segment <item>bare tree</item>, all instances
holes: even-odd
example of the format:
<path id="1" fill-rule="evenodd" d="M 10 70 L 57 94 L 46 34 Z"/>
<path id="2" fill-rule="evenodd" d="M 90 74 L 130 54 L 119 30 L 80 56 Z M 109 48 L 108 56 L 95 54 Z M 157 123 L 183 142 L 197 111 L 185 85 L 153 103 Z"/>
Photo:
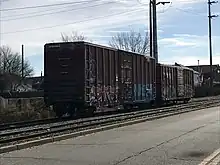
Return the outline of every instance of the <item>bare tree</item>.
<path id="1" fill-rule="evenodd" d="M 85 41 L 89 39 L 82 34 L 83 33 L 79 34 L 77 34 L 79 33 L 75 31 L 71 31 L 73 32 L 69 35 L 62 33 L 61 34 L 61 39 L 63 42 L 67 42 L 80 41 Z"/>
<path id="2" fill-rule="evenodd" d="M 4 46 L 0 47 L 0 59 L 1 83 L 1 90 L 8 89 L 10 88 L 11 92 L 12 91 L 16 90 L 19 85 L 21 84 L 22 68 L 22 58 L 20 54 L 12 51 L 10 47 L 8 46 Z M 24 61 L 24 77 L 31 76 L 33 75 L 33 69 L 30 65 L 28 61 Z"/>
<path id="3" fill-rule="evenodd" d="M 1 61 L 0 66 L 1 66 L 0 70 L 4 73 L 7 73 L 16 75 L 21 77 L 22 65 L 22 58 L 20 54 L 12 51 L 12 49 L 8 46 L 3 46 L 1 47 L 0 48 L 0 55 Z M 24 77 L 31 76 L 33 75 L 33 71 L 34 71 L 30 64 L 26 59 L 24 62 L 23 70 L 24 68 Z"/>
<path id="4" fill-rule="evenodd" d="M 149 39 L 148 34 L 146 31 L 143 37 L 141 33 L 142 32 L 136 32 L 132 30 L 128 31 L 130 32 L 120 32 L 116 34 L 116 35 L 112 37 L 111 41 L 109 43 L 110 46 L 118 49 L 135 52 L 136 53 L 144 54 L 146 55 L 149 51 Z"/>

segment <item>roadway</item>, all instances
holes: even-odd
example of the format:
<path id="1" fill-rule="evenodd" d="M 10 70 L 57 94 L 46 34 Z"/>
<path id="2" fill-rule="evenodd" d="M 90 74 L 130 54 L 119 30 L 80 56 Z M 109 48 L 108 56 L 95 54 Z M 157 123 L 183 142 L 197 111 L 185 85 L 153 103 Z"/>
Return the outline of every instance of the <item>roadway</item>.
<path id="1" fill-rule="evenodd" d="M 0 156 L 0 165 L 81 165 L 151 165 L 197 165 L 216 150 L 220 147 L 220 133 L 219 122 L 220 108 L 210 108 L 207 109 L 169 117 L 134 125 L 128 126 L 84 136 L 53 143 L 13 152 L 2 154 Z"/>

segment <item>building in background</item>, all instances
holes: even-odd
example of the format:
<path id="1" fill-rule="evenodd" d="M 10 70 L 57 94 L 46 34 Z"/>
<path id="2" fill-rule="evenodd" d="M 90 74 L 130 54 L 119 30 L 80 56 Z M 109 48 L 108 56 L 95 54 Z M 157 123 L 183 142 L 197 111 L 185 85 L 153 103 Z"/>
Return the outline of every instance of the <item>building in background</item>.
<path id="1" fill-rule="evenodd" d="M 43 83 L 43 79 L 44 80 L 43 76 L 38 76 L 36 77 L 29 77 L 25 78 L 24 83 L 26 84 L 30 84 L 32 88 L 32 90 L 38 91 L 39 90 L 43 90 L 43 85 L 42 87 Z"/>
<path id="2" fill-rule="evenodd" d="M 193 69 L 194 70 L 199 72 L 203 76 L 203 80 L 205 80 L 202 82 L 206 84 L 209 83 L 210 77 L 210 65 L 195 65 L 193 66 L 186 66 Z M 217 65 L 213 65 L 213 76 L 214 84 L 219 84 L 220 82 L 220 67 L 218 63 Z"/>

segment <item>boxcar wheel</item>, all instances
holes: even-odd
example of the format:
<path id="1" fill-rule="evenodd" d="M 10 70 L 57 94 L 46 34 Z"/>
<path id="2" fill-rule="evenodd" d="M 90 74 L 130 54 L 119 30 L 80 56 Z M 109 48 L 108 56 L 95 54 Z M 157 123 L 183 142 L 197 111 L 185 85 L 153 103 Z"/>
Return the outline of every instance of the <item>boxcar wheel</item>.
<path id="1" fill-rule="evenodd" d="M 75 113 L 75 109 L 76 109 L 73 105 L 69 105 L 68 110 L 68 114 L 71 118 L 74 117 Z"/>
<path id="2" fill-rule="evenodd" d="M 185 99 L 184 102 L 185 104 L 189 102 L 190 99 Z"/>
<path id="3" fill-rule="evenodd" d="M 124 110 L 127 111 L 131 111 L 133 107 L 133 106 L 129 104 L 125 104 L 127 105 L 124 105 Z"/>
<path id="4" fill-rule="evenodd" d="M 93 107 L 89 107 L 87 113 L 89 117 L 90 117 L 94 116 L 95 108 Z"/>
<path id="5" fill-rule="evenodd" d="M 54 104 L 53 109 L 57 117 L 60 118 L 63 116 L 62 107 L 63 106 L 55 105 Z"/>

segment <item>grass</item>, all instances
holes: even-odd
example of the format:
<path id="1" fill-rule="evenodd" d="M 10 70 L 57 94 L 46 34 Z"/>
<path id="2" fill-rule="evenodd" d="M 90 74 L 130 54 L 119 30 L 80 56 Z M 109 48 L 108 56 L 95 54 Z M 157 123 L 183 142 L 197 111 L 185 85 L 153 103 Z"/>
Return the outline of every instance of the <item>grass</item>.
<path id="1" fill-rule="evenodd" d="M 54 113 L 50 111 L 49 110 L 45 105 L 43 99 L 39 98 L 34 98 L 36 99 L 31 98 L 33 99 L 12 99 L 8 100 L 8 105 L 7 102 L 5 107 L 1 106 L 0 109 L 0 123 L 11 122 L 23 121 L 48 118 L 50 117 L 54 117 Z"/>

